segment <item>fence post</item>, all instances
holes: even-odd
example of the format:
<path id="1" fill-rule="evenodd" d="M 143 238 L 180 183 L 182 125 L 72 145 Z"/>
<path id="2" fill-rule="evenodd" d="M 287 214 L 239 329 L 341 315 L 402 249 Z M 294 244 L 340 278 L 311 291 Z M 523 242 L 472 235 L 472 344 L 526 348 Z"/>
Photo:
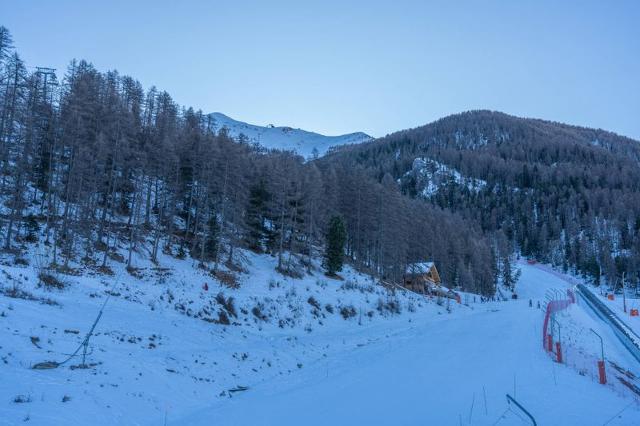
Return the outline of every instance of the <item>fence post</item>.
<path id="1" fill-rule="evenodd" d="M 606 376 L 605 365 L 604 361 L 600 360 L 597 362 L 598 366 L 599 378 L 599 383 L 604 385 L 605 383 L 606 385 Z"/>
<path id="2" fill-rule="evenodd" d="M 604 349 L 603 340 L 599 334 L 592 329 L 589 329 L 600 339 L 601 347 L 601 360 L 598 361 L 599 382 L 601 384 L 606 384 L 606 377 L 605 364 Z"/>

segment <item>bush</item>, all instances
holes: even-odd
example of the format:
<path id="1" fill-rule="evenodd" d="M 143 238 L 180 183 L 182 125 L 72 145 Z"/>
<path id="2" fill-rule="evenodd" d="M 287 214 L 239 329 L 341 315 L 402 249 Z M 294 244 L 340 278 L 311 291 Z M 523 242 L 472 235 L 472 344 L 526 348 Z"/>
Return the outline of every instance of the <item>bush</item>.
<path id="1" fill-rule="evenodd" d="M 395 298 L 391 298 L 386 301 L 378 298 L 377 309 L 382 316 L 387 313 L 392 314 L 401 314 L 401 309 L 400 302 Z"/>
<path id="2" fill-rule="evenodd" d="M 356 316 L 356 312 L 355 308 L 351 305 L 347 306 L 344 306 L 340 308 L 340 313 L 342 317 L 346 320 L 355 316 Z"/>
<path id="3" fill-rule="evenodd" d="M 307 301 L 310 305 L 319 310 L 321 309 L 321 306 L 319 302 L 312 296 L 310 296 Z"/>
<path id="4" fill-rule="evenodd" d="M 218 319 L 216 322 L 219 324 L 226 325 L 230 325 L 230 320 L 227 314 L 224 310 L 220 310 L 218 314 Z"/>
<path id="5" fill-rule="evenodd" d="M 340 289 L 347 291 L 358 291 L 362 293 L 373 293 L 375 289 L 374 285 L 366 284 L 360 284 L 354 281 L 348 280 L 341 285 Z"/>
<path id="6" fill-rule="evenodd" d="M 32 301 L 37 301 L 43 304 L 54 306 L 59 306 L 59 303 L 51 299 L 36 296 L 26 291 L 21 289 L 18 285 L 13 285 L 12 287 L 6 288 L 0 288 L 0 294 L 12 298 L 27 300 Z"/>
<path id="7" fill-rule="evenodd" d="M 254 316 L 258 319 L 266 322 L 269 318 L 262 312 L 263 308 L 262 304 L 258 303 L 257 305 L 253 307 L 251 311 Z"/>
<path id="8" fill-rule="evenodd" d="M 32 401 L 30 396 L 26 395 L 18 395 L 14 397 L 13 402 L 16 403 L 28 403 Z"/>
<path id="9" fill-rule="evenodd" d="M 303 270 L 296 265 L 289 265 L 289 267 L 276 268 L 276 272 L 277 271 L 284 276 L 287 276 L 296 279 L 300 279 L 304 277 L 304 270 Z"/>
<path id="10" fill-rule="evenodd" d="M 237 277 L 233 273 L 219 270 L 212 275 L 220 282 L 230 288 L 239 288 L 239 283 Z"/>
<path id="11" fill-rule="evenodd" d="M 29 261 L 25 258 L 21 257 L 16 257 L 14 260 L 14 264 L 16 265 L 23 266 L 27 266 L 29 265 Z"/>
<path id="12" fill-rule="evenodd" d="M 231 317 L 237 318 L 237 312 L 235 306 L 233 297 L 225 298 L 224 294 L 220 291 L 215 298 L 216 302 L 222 306 Z"/>
<path id="13" fill-rule="evenodd" d="M 275 288 L 281 287 L 279 282 L 272 279 L 269 282 L 269 289 L 272 290 Z"/>

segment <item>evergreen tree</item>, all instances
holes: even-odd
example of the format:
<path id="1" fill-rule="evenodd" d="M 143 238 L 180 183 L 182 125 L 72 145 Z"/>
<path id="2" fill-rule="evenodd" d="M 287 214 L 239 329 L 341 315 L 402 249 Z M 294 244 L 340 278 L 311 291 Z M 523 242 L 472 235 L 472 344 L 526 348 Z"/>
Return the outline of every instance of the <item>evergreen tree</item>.
<path id="1" fill-rule="evenodd" d="M 205 241 L 204 246 L 204 252 L 201 260 L 207 260 L 214 259 L 217 255 L 217 251 L 219 243 L 219 225 L 215 215 L 212 215 L 208 222 L 208 230 Z"/>
<path id="2" fill-rule="evenodd" d="M 332 276 L 336 275 L 336 273 L 342 270 L 343 263 L 344 247 L 346 240 L 346 232 L 344 224 L 340 216 L 334 216 L 330 219 L 329 228 L 326 241 L 325 266 L 327 275 Z"/>
<path id="3" fill-rule="evenodd" d="M 258 252 L 262 251 L 262 243 L 267 235 L 267 230 L 265 224 L 265 219 L 267 215 L 268 202 L 270 198 L 270 194 L 267 190 L 265 180 L 261 179 L 258 183 L 250 187 L 246 218 L 247 233 L 246 238 L 247 244 L 249 248 Z"/>
<path id="4" fill-rule="evenodd" d="M 510 257 L 503 257 L 502 274 L 502 282 L 505 287 L 513 291 L 515 289 L 515 285 L 520 277 L 521 271 L 517 269 L 514 270 L 512 266 Z"/>

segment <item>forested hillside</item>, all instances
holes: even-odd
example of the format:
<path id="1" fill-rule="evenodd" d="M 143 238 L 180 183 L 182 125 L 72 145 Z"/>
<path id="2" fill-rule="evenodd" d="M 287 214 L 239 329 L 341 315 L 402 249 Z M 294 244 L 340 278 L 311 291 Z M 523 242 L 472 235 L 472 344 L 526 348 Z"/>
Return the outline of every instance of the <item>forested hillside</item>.
<path id="1" fill-rule="evenodd" d="M 627 285 L 637 286 L 640 268 L 640 145 L 637 141 L 604 131 L 533 119 L 525 119 L 488 111 L 473 111 L 447 117 L 425 126 L 392 134 L 371 143 L 343 148 L 324 160 L 328 163 L 339 163 L 347 167 L 361 168 L 378 181 L 384 181 L 389 175 L 400 184 L 402 193 L 413 199 L 421 199 L 427 204 L 457 213 L 484 233 L 524 255 L 590 276 L 597 283 L 605 279 L 610 285 L 621 286 L 624 273 Z"/>
<path id="2" fill-rule="evenodd" d="M 278 256 L 278 270 L 289 275 L 304 274 L 311 256 L 318 254 L 325 240 L 329 219 L 338 216 L 346 223 L 348 261 L 358 268 L 387 280 L 399 280 L 408 262 L 435 260 L 446 284 L 492 295 L 501 269 L 496 266 L 510 254 L 485 235 L 476 221 L 437 206 L 403 196 L 394 179 L 399 171 L 381 169 L 375 178 L 366 167 L 340 162 L 305 162 L 303 158 L 287 152 L 260 152 L 229 137 L 225 129 L 215 130 L 211 117 L 191 108 L 178 106 L 167 92 L 152 87 L 145 90 L 137 80 L 114 71 L 101 72 L 85 61 L 72 61 L 67 70 L 59 76 L 53 70 L 27 67 L 14 49 L 8 29 L 0 27 L 0 155 L 1 235 L 4 254 L 17 263 L 34 262 L 25 255 L 32 245 L 41 245 L 51 263 L 38 267 L 72 274 L 77 267 L 91 268 L 100 273 L 110 274 L 112 262 L 123 262 L 135 274 L 135 254 L 147 255 L 156 262 L 159 252 L 178 257 L 190 257 L 220 279 L 233 283 L 232 273 L 238 270 L 236 249 L 241 247 Z M 124 247 L 128 255 L 123 258 L 117 252 Z"/>

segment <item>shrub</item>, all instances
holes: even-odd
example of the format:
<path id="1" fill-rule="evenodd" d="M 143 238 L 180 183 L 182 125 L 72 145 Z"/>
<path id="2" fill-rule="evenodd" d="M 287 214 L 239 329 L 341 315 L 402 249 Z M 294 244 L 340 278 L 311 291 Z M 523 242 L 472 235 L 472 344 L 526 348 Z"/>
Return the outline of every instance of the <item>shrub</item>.
<path id="1" fill-rule="evenodd" d="M 277 271 L 284 276 L 287 276 L 295 279 L 299 279 L 303 278 L 304 274 L 304 270 L 303 270 L 295 265 L 289 265 L 289 267 L 276 268 Z"/>
<path id="2" fill-rule="evenodd" d="M 269 282 L 269 289 L 271 290 L 275 288 L 280 287 L 280 283 L 279 282 L 274 280 L 275 279 L 271 279 Z"/>
<path id="3" fill-rule="evenodd" d="M 230 288 L 239 288 L 239 283 L 237 277 L 233 273 L 225 271 L 217 270 L 213 275 L 219 282 L 225 285 Z"/>
<path id="4" fill-rule="evenodd" d="M 18 285 L 13 285 L 12 287 L 6 288 L 0 288 L 0 293 L 7 297 L 26 300 L 33 301 L 37 301 L 43 304 L 54 306 L 59 306 L 59 303 L 53 300 L 48 298 L 38 297 L 26 291 L 21 289 Z"/>
<path id="5" fill-rule="evenodd" d="M 39 280 L 41 284 L 48 288 L 56 288 L 60 289 L 64 288 L 64 283 L 60 280 L 54 275 L 49 272 L 45 271 L 41 271 L 38 275 Z"/>
<path id="6" fill-rule="evenodd" d="M 217 323 L 219 324 L 226 325 L 230 325 L 230 321 L 228 316 L 226 312 L 224 310 L 220 310 L 218 314 L 218 318 Z"/>
<path id="7" fill-rule="evenodd" d="M 252 308 L 252 314 L 258 319 L 265 322 L 269 319 L 268 318 L 262 311 L 263 309 L 263 305 L 259 303 L 257 305 Z"/>
<path id="8" fill-rule="evenodd" d="M 351 305 L 347 306 L 344 306 L 340 308 L 340 313 L 342 317 L 346 320 L 355 316 L 356 316 L 356 312 L 355 308 Z"/>
<path id="9" fill-rule="evenodd" d="M 310 296 L 307 301 L 310 305 L 319 310 L 321 309 L 321 306 L 319 302 L 312 296 Z"/>
<path id="10" fill-rule="evenodd" d="M 387 313 L 392 314 L 401 314 L 401 309 L 400 302 L 395 298 L 391 298 L 386 301 L 382 299 L 378 299 L 377 308 L 378 312 L 383 315 Z"/>
<path id="11" fill-rule="evenodd" d="M 237 312 L 235 306 L 233 297 L 226 298 L 222 292 L 219 292 L 215 298 L 216 302 L 222 306 L 231 317 L 237 318 Z"/>
<path id="12" fill-rule="evenodd" d="M 18 395 L 14 397 L 13 402 L 16 403 L 28 403 L 32 401 L 30 396 L 28 395 Z"/>
<path id="13" fill-rule="evenodd" d="M 356 282 L 351 280 L 347 280 L 341 285 L 340 289 L 347 291 L 358 291 L 362 293 L 372 293 L 375 289 L 373 285 L 367 284 L 360 284 Z"/>
<path id="14" fill-rule="evenodd" d="M 14 264 L 16 265 L 23 266 L 27 266 L 29 265 L 29 261 L 25 258 L 21 257 L 16 257 L 14 260 Z"/>

